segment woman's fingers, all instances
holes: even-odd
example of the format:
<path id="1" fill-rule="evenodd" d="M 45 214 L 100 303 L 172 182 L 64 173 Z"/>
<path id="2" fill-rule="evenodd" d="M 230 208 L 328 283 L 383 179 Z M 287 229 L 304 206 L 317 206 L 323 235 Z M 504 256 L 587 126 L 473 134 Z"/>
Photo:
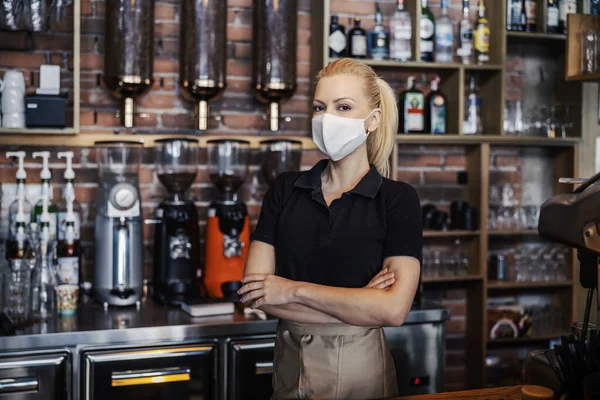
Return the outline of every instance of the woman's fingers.
<path id="1" fill-rule="evenodd" d="M 394 273 L 390 272 L 391 273 L 387 273 L 380 276 L 376 276 L 370 283 L 368 287 L 371 288 L 378 288 L 378 286 L 384 282 L 388 281 L 390 279 L 394 278 Z"/>
<path id="2" fill-rule="evenodd" d="M 255 290 L 260 289 L 264 287 L 264 282 L 262 281 L 258 281 L 254 282 L 251 282 L 243 285 L 237 292 L 238 295 L 242 295 L 248 292 Z"/>
<path id="3" fill-rule="evenodd" d="M 267 274 L 251 274 L 244 277 L 241 282 L 244 284 L 251 282 L 262 281 L 269 275 Z"/>
<path id="4" fill-rule="evenodd" d="M 394 278 L 390 278 L 381 283 L 376 286 L 376 289 L 380 289 L 384 290 L 392 286 L 395 281 L 395 279 Z"/>
<path id="5" fill-rule="evenodd" d="M 258 299 L 264 296 L 264 289 L 258 289 L 260 290 L 255 290 L 248 293 L 243 297 L 240 301 L 245 304 L 252 303 Z"/>

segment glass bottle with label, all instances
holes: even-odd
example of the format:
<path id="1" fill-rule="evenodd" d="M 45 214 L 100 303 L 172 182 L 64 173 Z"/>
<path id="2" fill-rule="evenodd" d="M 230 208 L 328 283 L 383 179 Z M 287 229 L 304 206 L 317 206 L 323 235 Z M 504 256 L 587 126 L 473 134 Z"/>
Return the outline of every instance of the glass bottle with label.
<path id="1" fill-rule="evenodd" d="M 63 194 L 63 198 L 59 206 L 59 226 L 57 250 L 57 270 L 58 284 L 81 284 L 79 277 L 81 273 L 81 254 L 80 239 L 81 207 L 75 198 L 74 183 L 75 175 L 72 166 L 73 152 L 69 151 L 67 152 L 57 153 L 59 158 L 66 158 L 66 165 L 64 176 L 66 183 Z"/>
<path id="2" fill-rule="evenodd" d="M 338 15 L 332 15 L 331 18 L 330 28 L 330 32 L 328 40 L 329 52 L 329 57 L 336 58 L 340 58 L 345 56 L 347 44 L 347 40 L 345 32 L 345 26 L 338 24 Z"/>
<path id="3" fill-rule="evenodd" d="M 422 9 L 420 23 L 420 45 L 421 61 L 429 62 L 434 61 L 434 49 L 435 27 L 435 20 L 434 15 L 427 4 L 427 0 L 422 0 Z"/>
<path id="4" fill-rule="evenodd" d="M 431 82 L 431 90 L 426 99 L 426 111 L 427 130 L 432 134 L 443 134 L 447 133 L 447 102 L 445 97 L 439 90 L 440 77 L 435 77 Z"/>
<path id="5" fill-rule="evenodd" d="M 376 22 L 375 28 L 368 33 L 368 45 L 370 57 L 375 60 L 381 61 L 389 58 L 389 35 L 383 24 L 383 15 L 379 7 L 378 3 L 376 3 L 375 24 Z"/>
<path id="6" fill-rule="evenodd" d="M 476 22 L 475 38 L 475 52 L 476 62 L 479 64 L 484 64 L 489 62 L 490 56 L 490 31 L 489 22 L 486 16 L 485 0 L 479 0 L 478 14 L 478 18 Z"/>
<path id="7" fill-rule="evenodd" d="M 473 24 L 470 18 L 469 7 L 469 0 L 463 0 L 463 16 L 459 24 L 458 38 L 459 42 L 457 50 L 457 55 L 459 58 L 461 63 L 466 64 L 471 64 L 473 61 Z"/>
<path id="8" fill-rule="evenodd" d="M 412 24 L 410 14 L 405 9 L 404 4 L 404 0 L 397 0 L 397 9 L 390 19 L 390 59 L 398 61 L 409 61 L 412 57 L 412 48 L 411 44 L 412 34 Z"/>
<path id="9" fill-rule="evenodd" d="M 559 3 L 559 32 L 565 34 L 567 33 L 567 15 L 573 13 L 577 13 L 577 0 L 561 0 Z"/>
<path id="10" fill-rule="evenodd" d="M 522 31 L 525 24 L 525 15 L 522 11 L 523 0 L 507 0 L 507 30 L 514 31 Z"/>
<path id="11" fill-rule="evenodd" d="M 407 89 L 400 94 L 399 99 L 399 103 L 401 112 L 400 119 L 400 127 L 399 132 L 404 133 L 423 133 L 425 126 L 424 105 L 425 101 L 423 93 L 415 87 L 415 77 L 409 76 L 407 84 Z"/>
<path id="12" fill-rule="evenodd" d="M 356 18 L 354 20 L 354 27 L 349 31 L 348 35 L 349 47 L 349 51 L 350 57 L 357 58 L 366 58 L 368 53 L 367 40 L 367 35 L 365 30 L 360 27 L 360 19 Z"/>
<path id="13" fill-rule="evenodd" d="M 547 19 L 546 29 L 547 33 L 559 33 L 559 16 L 560 12 L 558 2 L 558 0 L 548 0 L 547 5 L 547 10 L 546 21 Z"/>
<path id="14" fill-rule="evenodd" d="M 436 62 L 445 63 L 450 63 L 453 61 L 454 43 L 454 27 L 452 21 L 448 15 L 448 0 L 441 0 L 441 15 L 437 21 L 435 28 L 435 58 Z"/>
<path id="15" fill-rule="evenodd" d="M 590 14 L 593 15 L 600 15 L 600 0 L 590 0 Z"/>
<path id="16" fill-rule="evenodd" d="M 470 74 L 468 81 L 468 89 L 465 94 L 465 116 L 463 126 L 463 134 L 483 134 L 482 109 L 482 101 L 477 84 L 476 75 Z"/>
<path id="17" fill-rule="evenodd" d="M 524 0 L 525 12 L 526 21 L 525 26 L 525 32 L 535 32 L 537 29 L 537 9 L 536 5 L 538 0 Z"/>
<path id="18" fill-rule="evenodd" d="M 45 197 L 48 201 L 49 226 L 50 240 L 56 240 L 57 235 L 58 217 L 58 206 L 52 202 L 51 177 L 51 173 L 48 165 L 50 154 L 51 153 L 46 151 L 32 153 L 34 158 L 42 157 L 43 165 L 40 175 L 42 187 L 41 199 L 35 205 L 33 212 L 32 220 L 40 225 L 43 208 L 43 200 Z"/>
<path id="19" fill-rule="evenodd" d="M 6 256 L 8 260 L 15 259 L 23 259 L 27 243 L 27 227 L 30 221 L 31 211 L 31 206 L 25 197 L 25 187 L 27 175 L 24 166 L 24 159 L 26 154 L 22 151 L 16 152 L 6 152 L 7 157 L 16 157 L 18 162 L 18 167 L 16 175 L 16 179 L 17 189 L 16 198 L 9 207 L 9 237 L 7 243 L 7 247 Z"/>

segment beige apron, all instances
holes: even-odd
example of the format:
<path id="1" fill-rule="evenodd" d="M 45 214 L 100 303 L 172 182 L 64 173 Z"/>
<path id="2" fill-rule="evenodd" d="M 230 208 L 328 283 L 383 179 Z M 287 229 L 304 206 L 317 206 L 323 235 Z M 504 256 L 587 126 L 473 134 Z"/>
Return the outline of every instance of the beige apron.
<path id="1" fill-rule="evenodd" d="M 397 387 L 395 367 L 386 343 L 382 328 L 370 328 L 345 325 L 311 325 L 280 321 L 278 325 L 275 349 L 273 383 L 274 394 L 271 400 L 298 399 L 358 399 L 362 400 L 373 399 L 380 399 L 397 396 Z"/>

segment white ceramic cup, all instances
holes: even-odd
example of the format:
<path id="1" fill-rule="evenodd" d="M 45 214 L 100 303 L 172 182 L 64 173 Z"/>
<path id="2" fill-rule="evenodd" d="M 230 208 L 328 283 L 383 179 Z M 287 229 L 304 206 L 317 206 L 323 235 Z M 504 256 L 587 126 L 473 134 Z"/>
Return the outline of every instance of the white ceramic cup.
<path id="1" fill-rule="evenodd" d="M 0 82 L 0 91 L 3 91 L 8 88 L 12 88 L 20 91 L 24 93 L 25 91 L 25 87 L 24 76 L 20 71 L 16 70 L 10 70 L 4 73 L 3 79 Z"/>
<path id="2" fill-rule="evenodd" d="M 1 106 L 1 110 L 3 114 L 23 113 L 25 109 L 24 104 L 24 92 L 20 91 L 19 89 L 6 87 L 2 93 Z"/>
<path id="3" fill-rule="evenodd" d="M 13 113 L 11 114 L 3 114 L 2 119 L 2 128 L 25 128 L 25 113 Z"/>

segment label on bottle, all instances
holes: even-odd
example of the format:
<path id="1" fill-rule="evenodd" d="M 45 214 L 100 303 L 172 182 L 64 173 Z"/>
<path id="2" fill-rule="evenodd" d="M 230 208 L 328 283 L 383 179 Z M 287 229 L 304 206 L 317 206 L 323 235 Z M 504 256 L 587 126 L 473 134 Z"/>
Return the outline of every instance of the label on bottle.
<path id="1" fill-rule="evenodd" d="M 433 39 L 434 34 L 435 30 L 435 26 L 433 21 L 427 18 L 421 18 L 420 23 L 420 35 L 421 39 Z"/>
<path id="2" fill-rule="evenodd" d="M 552 8 L 548 8 L 547 13 L 547 23 L 548 27 L 558 27 L 559 23 L 559 11 L 557 8 L 553 7 Z"/>
<path id="3" fill-rule="evenodd" d="M 58 240 L 66 240 L 66 218 L 67 212 L 58 212 Z M 74 213 L 74 240 L 80 240 L 80 224 L 81 226 L 80 216 L 78 213 Z"/>
<path id="4" fill-rule="evenodd" d="M 352 56 L 362 56 L 366 57 L 367 55 L 367 40 L 366 36 L 362 35 L 356 35 L 352 37 Z"/>
<path id="5" fill-rule="evenodd" d="M 575 13 L 577 8 L 577 4 L 576 0 L 562 0 L 560 3 L 560 21 L 564 21 L 565 25 L 566 24 L 567 18 L 567 14 L 574 13 Z"/>
<path id="6" fill-rule="evenodd" d="M 452 56 L 454 43 L 453 42 L 453 26 L 445 24 L 438 24 L 435 34 L 436 42 L 436 61 L 441 62 L 452 62 Z"/>
<path id="7" fill-rule="evenodd" d="M 431 106 L 431 133 L 446 133 L 446 106 L 443 98 L 439 95 L 434 98 L 433 104 Z"/>
<path id="8" fill-rule="evenodd" d="M 57 269 L 57 274 L 58 284 L 70 284 L 79 285 L 79 257 L 61 257 L 56 261 L 58 262 Z"/>
<path id="9" fill-rule="evenodd" d="M 537 17 L 536 10 L 536 1 L 535 1 L 530 0 L 526 1 L 526 18 L 527 24 L 536 24 Z"/>
<path id="10" fill-rule="evenodd" d="M 406 93 L 405 102 L 404 109 L 405 107 L 405 119 L 406 129 L 409 131 L 422 131 L 424 128 L 424 97 L 422 93 L 412 93 L 408 92 L 410 93 Z"/>
<path id="11" fill-rule="evenodd" d="M 465 119 L 463 126 L 463 134 L 476 134 L 478 130 L 479 121 L 481 114 L 481 98 L 475 94 L 468 95 L 465 107 L 466 114 Z"/>
<path id="12" fill-rule="evenodd" d="M 457 49 L 457 55 L 463 57 L 468 57 L 472 56 L 473 48 L 473 29 L 465 29 L 461 31 L 460 40 L 460 48 Z"/>
<path id="13" fill-rule="evenodd" d="M 490 45 L 490 31 L 489 26 L 485 25 L 481 25 L 483 26 L 478 27 L 475 33 L 475 48 L 478 52 L 483 53 L 488 53 Z"/>
<path id="14" fill-rule="evenodd" d="M 389 57 L 388 39 L 388 35 L 383 32 L 370 32 L 369 35 L 369 44 L 370 56 L 374 59 L 379 60 L 383 60 Z"/>
<path id="15" fill-rule="evenodd" d="M 412 36 L 412 28 L 411 21 L 409 16 L 403 18 L 399 17 L 392 22 L 391 20 L 390 22 L 391 27 L 390 28 L 394 39 L 401 40 L 411 40 Z"/>
<path id="16" fill-rule="evenodd" d="M 329 36 L 328 44 L 330 49 L 337 53 L 341 53 L 346 49 L 347 40 L 345 34 L 341 30 L 337 30 Z"/>

